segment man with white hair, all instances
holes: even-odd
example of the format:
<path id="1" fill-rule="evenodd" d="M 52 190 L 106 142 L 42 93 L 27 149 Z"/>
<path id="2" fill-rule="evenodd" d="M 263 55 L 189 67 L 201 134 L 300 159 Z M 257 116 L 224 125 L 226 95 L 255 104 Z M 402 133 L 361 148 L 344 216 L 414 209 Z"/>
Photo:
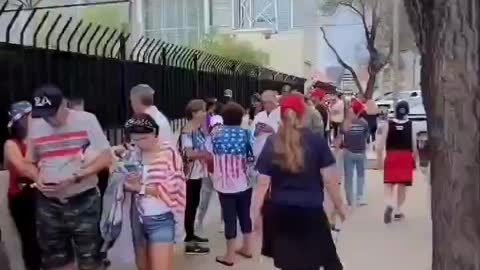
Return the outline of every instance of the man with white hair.
<path id="1" fill-rule="evenodd" d="M 130 94 L 130 99 L 132 108 L 135 114 L 141 113 L 145 113 L 150 115 L 155 121 L 159 127 L 159 140 L 166 141 L 173 142 L 173 135 L 172 130 L 168 121 L 165 115 L 161 112 L 158 109 L 154 104 L 154 98 L 155 90 L 146 84 L 139 84 L 131 89 Z"/>
<path id="2" fill-rule="evenodd" d="M 273 133 L 277 132 L 279 126 L 281 122 L 280 110 L 278 104 L 277 92 L 272 90 L 267 90 L 262 93 L 261 98 L 264 110 L 256 115 L 253 122 L 253 125 L 255 137 L 255 141 L 253 147 L 253 152 L 255 157 L 259 156 L 268 137 Z"/>

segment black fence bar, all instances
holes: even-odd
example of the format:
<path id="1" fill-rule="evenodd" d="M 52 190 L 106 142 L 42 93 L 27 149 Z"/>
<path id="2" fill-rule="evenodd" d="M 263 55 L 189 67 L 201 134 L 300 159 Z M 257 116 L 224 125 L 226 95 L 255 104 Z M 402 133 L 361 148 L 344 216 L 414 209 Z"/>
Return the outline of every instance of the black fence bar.
<path id="1" fill-rule="evenodd" d="M 49 49 L 50 37 L 53 32 L 55 29 L 58 23 L 62 16 L 60 13 L 55 20 L 53 24 L 47 34 L 45 40 L 45 48 L 48 49 Z"/>
<path id="2" fill-rule="evenodd" d="M 0 100 L 0 144 L 7 138 L 7 109 L 12 102 L 20 100 L 29 100 L 35 88 L 47 83 L 53 83 L 62 88 L 69 97 L 80 97 L 84 99 L 86 109 L 96 114 L 112 143 L 117 144 L 124 138 L 120 128 L 131 113 L 129 102 L 129 90 L 134 86 L 141 83 L 149 84 L 156 90 L 155 103 L 172 121 L 172 126 L 179 127 L 184 123 L 184 108 L 190 99 L 212 97 L 221 98 L 225 89 L 232 89 L 235 100 L 245 106 L 250 106 L 250 98 L 252 94 L 268 89 L 280 91 L 284 85 L 289 84 L 296 89 L 303 89 L 306 80 L 266 68 L 166 42 L 161 40 L 145 37 L 129 42 L 134 46 L 126 46 L 131 34 L 118 29 L 105 27 L 82 21 L 75 21 L 70 17 L 65 21 L 58 15 L 51 19 L 51 13 L 47 12 L 39 18 L 35 18 L 37 13 L 34 9 L 20 28 L 20 44 L 12 44 L 10 40 L 15 40 L 8 27 L 6 28 L 7 42 L 0 42 L 0 52 L 3 56 L 0 60 L 0 72 L 6 76 L 0 76 L 0 96 L 5 97 Z M 24 36 L 30 26 L 33 33 L 33 47 L 25 44 Z M 14 14 L 9 24 L 19 24 Z M 51 40 L 53 32 L 60 31 L 55 40 Z M 0 9 L 0 17 L 7 6 L 3 5 Z M 31 24 L 34 18 L 37 23 Z M 20 6 L 19 11 L 25 10 Z"/>
<path id="3" fill-rule="evenodd" d="M 10 41 L 10 39 L 11 29 L 13 25 L 17 19 L 21 11 L 22 11 L 23 5 L 20 5 L 16 11 L 15 12 L 7 27 L 6 36 L 6 42 L 9 43 Z"/>
<path id="4" fill-rule="evenodd" d="M 57 50 L 61 50 L 61 41 L 63 37 L 63 36 L 71 23 L 73 19 L 74 18 L 70 17 L 69 18 L 62 29 L 57 38 Z"/>

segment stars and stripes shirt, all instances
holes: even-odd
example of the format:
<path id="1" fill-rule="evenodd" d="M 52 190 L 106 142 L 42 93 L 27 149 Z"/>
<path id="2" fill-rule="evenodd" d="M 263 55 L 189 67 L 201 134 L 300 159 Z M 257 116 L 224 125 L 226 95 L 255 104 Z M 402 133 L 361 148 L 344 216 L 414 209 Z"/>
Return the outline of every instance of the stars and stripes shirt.
<path id="1" fill-rule="evenodd" d="M 183 222 L 186 199 L 186 185 L 181 156 L 175 148 L 170 143 L 166 142 L 162 144 L 161 150 L 151 156 L 148 162 L 143 161 L 143 167 L 142 184 L 149 186 L 155 186 L 159 192 L 159 196 L 155 197 L 147 195 L 143 196 L 137 196 L 137 204 L 139 211 L 142 216 L 148 216 L 159 215 L 171 212 L 173 213 L 177 226 L 176 232 L 182 231 L 179 225 L 183 226 Z"/>
<path id="2" fill-rule="evenodd" d="M 247 164 L 248 146 L 251 142 L 249 131 L 240 127 L 234 127 L 224 126 L 219 128 L 212 138 L 212 145 L 214 164 L 213 181 L 214 187 L 218 192 L 225 193 L 235 193 L 247 190 L 249 187 L 247 176 Z"/>

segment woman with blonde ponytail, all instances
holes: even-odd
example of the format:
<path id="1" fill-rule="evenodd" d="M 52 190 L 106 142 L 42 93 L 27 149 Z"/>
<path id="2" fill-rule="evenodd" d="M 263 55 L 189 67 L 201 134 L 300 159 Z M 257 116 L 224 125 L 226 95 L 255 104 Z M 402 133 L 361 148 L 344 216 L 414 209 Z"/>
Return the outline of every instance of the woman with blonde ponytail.
<path id="1" fill-rule="evenodd" d="M 262 253 L 269 256 L 273 258 L 275 267 L 283 270 L 316 269 L 322 267 L 326 270 L 339 270 L 344 269 L 339 259 L 330 231 L 329 223 L 323 207 L 324 195 L 324 187 L 332 199 L 341 219 L 345 220 L 345 214 L 339 190 L 339 175 L 335 165 L 335 160 L 325 139 L 320 135 L 303 126 L 306 109 L 305 101 L 297 95 L 290 95 L 280 100 L 281 117 L 282 121 L 277 133 L 269 137 L 257 161 L 256 167 L 259 173 L 258 182 L 253 201 L 253 217 L 258 218 L 266 194 L 268 189 L 271 197 L 269 211 L 264 214 L 264 219 L 268 220 L 269 225 L 264 224 L 264 230 L 270 237 L 267 242 L 263 242 Z M 268 254 L 264 253 L 265 245 L 268 245 Z"/>

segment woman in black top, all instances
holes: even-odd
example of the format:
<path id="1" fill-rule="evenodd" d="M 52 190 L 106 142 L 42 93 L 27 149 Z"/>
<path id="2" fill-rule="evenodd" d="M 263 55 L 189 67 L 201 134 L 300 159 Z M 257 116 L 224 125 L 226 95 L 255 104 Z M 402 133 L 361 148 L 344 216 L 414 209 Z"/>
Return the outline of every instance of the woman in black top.
<path id="1" fill-rule="evenodd" d="M 384 215 L 384 222 L 388 224 L 392 221 L 392 213 L 395 220 L 400 220 L 404 218 L 401 208 L 405 201 L 406 197 L 406 187 L 412 185 L 413 177 L 413 172 L 415 168 L 415 150 L 414 141 L 412 133 L 412 122 L 408 119 L 409 105 L 406 101 L 399 101 L 395 108 L 395 118 L 388 121 L 388 124 L 382 128 L 382 136 L 379 147 L 377 148 L 379 168 L 384 167 L 384 177 L 386 204 Z M 397 188 L 397 201 L 395 208 L 393 203 L 395 185 Z M 385 160 L 383 160 L 383 149 L 386 150 Z"/>
<path id="2" fill-rule="evenodd" d="M 285 270 L 312 269 L 339 270 L 344 269 L 338 257 L 332 237 L 328 220 L 323 208 L 324 186 L 332 199 L 341 219 L 345 218 L 343 205 L 339 190 L 339 174 L 335 164 L 335 160 L 326 141 L 321 135 L 313 133 L 311 130 L 303 128 L 303 119 L 306 110 L 304 100 L 296 95 L 292 95 L 282 98 L 281 103 L 282 124 L 277 133 L 269 137 L 257 161 L 256 168 L 259 173 L 258 181 L 253 202 L 253 217 L 258 218 L 267 191 L 270 186 L 270 209 L 266 217 L 270 222 L 264 225 L 264 230 L 270 235 L 269 243 L 263 243 L 269 245 L 268 255 L 272 257 L 276 267 Z"/>

